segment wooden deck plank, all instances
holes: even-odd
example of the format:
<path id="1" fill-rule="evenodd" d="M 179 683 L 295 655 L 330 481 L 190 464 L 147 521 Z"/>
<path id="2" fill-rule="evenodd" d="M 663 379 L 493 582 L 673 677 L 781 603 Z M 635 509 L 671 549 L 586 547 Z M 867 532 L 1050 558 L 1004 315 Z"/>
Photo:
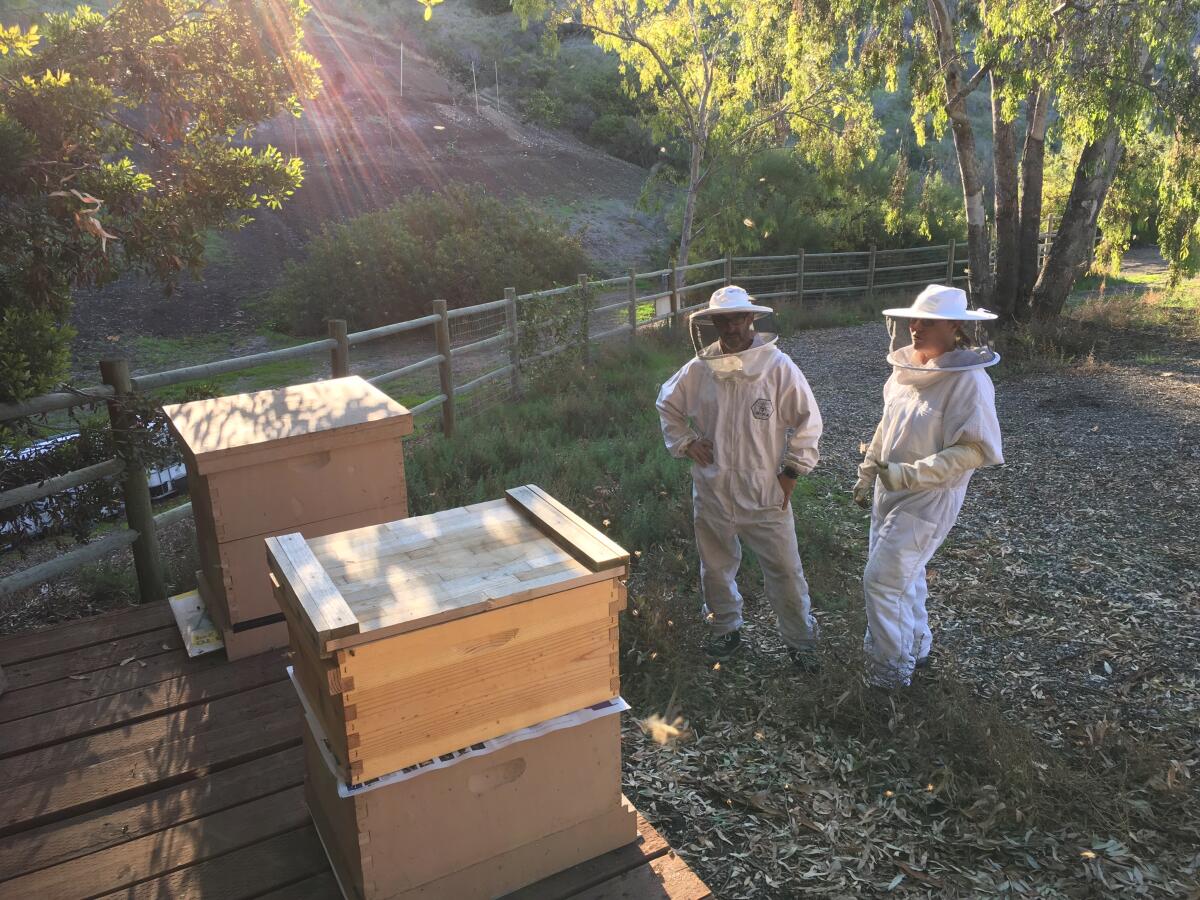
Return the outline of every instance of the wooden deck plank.
<path id="1" fill-rule="evenodd" d="M 343 896 L 331 870 L 321 874 L 309 877 L 300 882 L 295 883 L 282 887 L 260 896 L 256 900 L 343 900 Z"/>
<path id="2" fill-rule="evenodd" d="M 142 659 L 182 648 L 182 641 L 177 627 L 173 625 L 132 636 L 104 642 L 70 652 L 6 666 L 4 671 L 9 678 L 10 689 L 17 690 L 67 678 L 72 675 L 81 675 L 116 665 L 131 656 Z"/>
<path id="3" fill-rule="evenodd" d="M 0 898 L 61 897 L 71 894 L 73 886 L 85 884 L 93 894 L 107 893 L 167 874 L 171 871 L 195 865 L 308 824 L 309 818 L 301 785 L 113 847 L 11 880 L 0 884 Z"/>
<path id="4" fill-rule="evenodd" d="M 8 757 L 0 761 L 0 788 L 33 777 L 42 772 L 92 766 L 107 760 L 180 740 L 199 739 L 203 735 L 240 724 L 251 727 L 259 716 L 283 709 L 298 717 L 298 702 L 293 689 L 285 677 L 257 688 L 130 724 Z"/>
<path id="5" fill-rule="evenodd" d="M 0 731 L 0 758 L 45 747 L 172 712 L 239 694 L 286 679 L 287 651 L 275 651 L 150 685 L 9 722 Z M 126 736 L 121 734 L 121 742 L 127 745 Z"/>
<path id="6" fill-rule="evenodd" d="M 110 898 L 120 897 L 130 900 L 242 900 L 295 883 L 328 869 L 328 863 L 311 822 L 304 827 L 260 842 L 126 889 L 103 895 Z"/>
<path id="7" fill-rule="evenodd" d="M 667 853 L 670 848 L 666 841 L 639 813 L 637 818 L 638 840 L 602 856 L 586 861 L 505 896 L 502 900 L 558 900 L 573 897 L 582 891 L 608 881 L 638 867 L 647 865 L 650 861 Z"/>
<path id="8" fill-rule="evenodd" d="M 227 664 L 218 654 L 198 665 L 188 661 L 173 632 L 168 606 L 165 602 L 61 627 L 61 637 L 42 633 L 15 666 L 31 680 L 15 692 L 20 704 L 0 711 L 22 710 L 39 691 L 49 704 L 0 726 L 0 804 L 0 898 L 110 897 L 197 900 L 338 900 L 340 893 L 303 804 L 302 721 L 291 685 L 285 680 L 283 652 Z M 509 896 L 506 900 L 657 898 L 661 900 L 707 900 L 711 894 L 647 821 L 638 816 L 639 841 L 558 874 Z M 154 673 L 137 666 L 131 684 L 120 687 L 119 662 L 131 655 L 147 659 L 158 641 L 171 644 Z M 105 693 L 81 697 L 71 689 L 92 679 L 67 679 L 69 674 L 96 676 Z M 0 639 L 2 651 L 16 656 L 12 639 Z"/>
<path id="9" fill-rule="evenodd" d="M 101 614 L 94 617 L 63 625 L 56 625 L 36 632 L 0 637 L 0 665 L 6 666 L 54 655 L 67 653 L 86 647 L 173 625 L 174 620 L 167 602 L 142 605 Z"/>
<path id="10" fill-rule="evenodd" d="M 113 805 L 61 822 L 20 833 L 0 841 L 0 879 L 11 878 L 81 857 L 195 820 L 303 783 L 303 751 L 297 746 L 171 787 Z"/>
<path id="11" fill-rule="evenodd" d="M 214 731 L 192 734 L 183 732 L 179 738 L 135 753 L 114 757 L 97 764 L 68 770 L 52 769 L 42 775 L 12 784 L 4 789 L 5 801 L 0 807 L 0 836 L 73 816 L 164 787 L 184 782 L 202 773 L 230 766 L 298 745 L 303 721 L 294 708 L 289 707 Z"/>
<path id="12" fill-rule="evenodd" d="M 207 654 L 196 659 L 188 659 L 185 653 L 160 653 L 144 659 L 114 665 L 88 673 L 9 692 L 0 697 L 0 723 L 7 722 L 145 686 L 224 664 L 226 660 L 221 655 Z"/>

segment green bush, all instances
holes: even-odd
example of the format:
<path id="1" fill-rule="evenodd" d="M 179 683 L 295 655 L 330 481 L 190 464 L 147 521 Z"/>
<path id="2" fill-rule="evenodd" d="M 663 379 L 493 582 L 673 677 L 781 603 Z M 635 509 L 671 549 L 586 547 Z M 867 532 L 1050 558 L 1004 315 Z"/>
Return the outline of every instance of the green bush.
<path id="1" fill-rule="evenodd" d="M 327 226 L 308 244 L 305 260 L 287 264 L 281 283 L 268 300 L 268 312 L 275 326 L 300 334 L 322 334 L 326 317 L 346 318 L 352 330 L 428 315 L 433 298 L 445 299 L 453 308 L 502 298 L 506 286 L 522 292 L 574 281 L 579 273 L 587 270 L 587 259 L 578 240 L 552 220 L 523 203 L 499 200 L 486 194 L 482 188 L 455 185 L 435 195 L 413 195 L 387 209 L 363 215 L 345 223 Z"/>
<path id="2" fill-rule="evenodd" d="M 544 89 L 535 88 L 522 95 L 520 101 L 522 114 L 529 120 L 550 127 L 560 127 L 566 119 L 566 107 L 561 98 Z"/>

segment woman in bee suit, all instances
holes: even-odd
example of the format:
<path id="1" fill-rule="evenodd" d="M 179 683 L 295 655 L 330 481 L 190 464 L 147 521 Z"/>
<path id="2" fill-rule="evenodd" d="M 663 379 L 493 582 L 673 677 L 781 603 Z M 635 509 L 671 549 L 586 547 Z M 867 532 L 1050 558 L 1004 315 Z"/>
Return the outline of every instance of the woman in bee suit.
<path id="1" fill-rule="evenodd" d="M 727 655 L 739 646 L 743 604 L 735 579 L 741 560 L 741 541 L 745 541 L 760 559 L 767 597 L 776 613 L 782 638 L 794 663 L 805 671 L 816 667 L 813 651 L 819 635 L 799 554 L 790 497 L 797 478 L 817 465 L 822 420 L 808 383 L 793 361 L 776 347 L 777 335 L 755 330 L 755 322 L 773 311 L 755 303 L 743 288 L 729 285 L 713 293 L 708 306 L 692 314 L 689 321 L 697 354 L 663 385 L 657 403 L 666 447 L 674 456 L 692 459 L 694 521 L 704 603 L 703 612 L 714 638 L 707 649 L 715 655 Z M 706 345 L 701 337 L 702 326 L 714 327 L 718 339 Z"/>
<path id="2" fill-rule="evenodd" d="M 866 507 L 874 487 L 868 561 L 863 575 L 867 625 L 864 642 L 870 683 L 886 688 L 909 684 L 914 668 L 927 665 L 932 640 L 926 609 L 927 590 L 925 567 L 955 523 L 974 469 L 1003 462 L 993 383 L 983 369 L 1000 361 L 991 348 L 983 322 L 997 318 L 990 311 L 969 309 L 963 290 L 932 284 L 921 292 L 911 307 L 884 310 L 892 342 L 888 360 L 894 369 L 883 390 L 884 413 L 865 455 L 854 491 L 855 501 Z"/>

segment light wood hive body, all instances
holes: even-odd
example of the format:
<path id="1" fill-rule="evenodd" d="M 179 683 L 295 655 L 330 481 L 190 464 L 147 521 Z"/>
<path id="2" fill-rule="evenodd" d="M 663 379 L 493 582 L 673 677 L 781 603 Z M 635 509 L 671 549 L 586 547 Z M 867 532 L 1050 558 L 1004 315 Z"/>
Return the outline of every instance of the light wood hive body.
<path id="1" fill-rule="evenodd" d="M 351 377 L 168 406 L 164 408 L 187 467 L 201 563 L 200 592 L 213 620 L 223 630 L 230 659 L 286 644 L 286 630 L 269 581 L 264 542 L 268 536 L 295 532 L 314 537 L 406 517 L 407 499 L 401 438 L 413 431 L 410 412 L 358 376 Z"/>
<path id="2" fill-rule="evenodd" d="M 620 793 L 620 715 L 612 714 L 582 724 L 556 731 L 396 783 L 343 798 L 338 795 L 337 781 L 317 748 L 319 726 L 305 729 L 306 800 L 327 853 L 347 896 L 370 900 L 418 896 L 489 899 L 628 843 L 636 838 L 636 815 Z"/>
<path id="3" fill-rule="evenodd" d="M 313 539 L 289 534 L 267 540 L 270 564 L 292 639 L 296 677 L 320 720 L 349 783 L 358 784 L 437 756 L 619 695 L 617 616 L 624 604 L 628 554 L 533 485 L 511 490 L 505 499 Z"/>

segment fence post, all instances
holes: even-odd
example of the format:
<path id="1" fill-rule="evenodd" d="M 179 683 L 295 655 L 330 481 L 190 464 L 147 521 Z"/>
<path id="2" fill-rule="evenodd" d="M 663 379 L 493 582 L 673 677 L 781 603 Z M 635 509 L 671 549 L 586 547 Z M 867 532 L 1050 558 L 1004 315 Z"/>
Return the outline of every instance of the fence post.
<path id="1" fill-rule="evenodd" d="M 732 284 L 732 254 L 728 252 L 725 254 L 723 276 L 725 286 L 728 286 Z"/>
<path id="2" fill-rule="evenodd" d="M 448 437 L 453 437 L 455 429 L 455 407 L 450 335 L 447 302 L 443 299 L 433 300 L 433 313 L 439 317 L 439 321 L 435 324 L 435 332 L 437 352 L 442 358 L 439 368 L 440 391 L 445 397 L 441 408 L 443 434 Z"/>
<path id="3" fill-rule="evenodd" d="M 947 286 L 953 286 L 955 274 L 954 274 L 956 250 L 956 242 L 954 238 L 950 238 L 948 249 L 947 274 Z"/>
<path id="4" fill-rule="evenodd" d="M 588 284 L 588 275 L 581 273 L 578 277 L 578 289 L 580 308 L 580 339 L 582 361 L 585 366 L 590 366 L 591 361 L 590 344 L 590 302 Z"/>
<path id="5" fill-rule="evenodd" d="M 343 319 L 328 319 L 327 324 L 329 337 L 337 342 L 336 346 L 331 349 L 331 377 L 336 378 L 350 376 L 349 359 L 350 350 L 347 333 L 347 322 Z"/>
<path id="6" fill-rule="evenodd" d="M 114 397 L 106 403 L 117 457 L 126 463 L 122 479 L 123 497 L 128 527 L 139 534 L 132 547 L 140 599 L 143 603 L 165 600 L 167 596 L 161 556 L 153 518 L 153 511 L 145 468 L 138 460 L 132 432 L 136 425 L 136 416 L 128 406 L 128 397 L 133 393 L 128 363 L 126 359 L 109 359 L 100 361 L 101 382 L 114 388 Z"/>
<path id="7" fill-rule="evenodd" d="M 677 287 L 678 283 L 678 271 L 676 265 L 676 261 L 673 257 L 670 261 L 670 270 L 668 274 L 669 305 L 670 311 L 669 327 L 672 333 L 677 333 L 679 328 L 679 319 L 680 299 Z"/>
<path id="8" fill-rule="evenodd" d="M 803 305 L 804 283 L 805 277 L 805 252 L 804 248 L 800 248 L 798 252 L 797 269 L 797 287 L 796 291 L 797 301 L 801 308 Z"/>
<path id="9" fill-rule="evenodd" d="M 873 242 L 870 246 L 870 250 L 866 293 L 868 301 L 873 301 L 874 297 L 874 290 L 876 263 L 876 246 Z"/>
<path id="10" fill-rule="evenodd" d="M 515 288 L 509 287 L 504 290 L 506 304 L 505 308 L 506 326 L 509 338 L 509 363 L 511 367 L 510 384 L 514 397 L 521 397 L 520 374 L 520 360 L 517 301 Z"/>
<path id="11" fill-rule="evenodd" d="M 628 274 L 628 301 L 629 305 L 628 314 L 628 320 L 630 327 L 630 332 L 629 339 L 632 343 L 636 336 L 638 312 L 637 308 L 638 304 L 637 274 L 635 270 L 631 269 Z"/>

